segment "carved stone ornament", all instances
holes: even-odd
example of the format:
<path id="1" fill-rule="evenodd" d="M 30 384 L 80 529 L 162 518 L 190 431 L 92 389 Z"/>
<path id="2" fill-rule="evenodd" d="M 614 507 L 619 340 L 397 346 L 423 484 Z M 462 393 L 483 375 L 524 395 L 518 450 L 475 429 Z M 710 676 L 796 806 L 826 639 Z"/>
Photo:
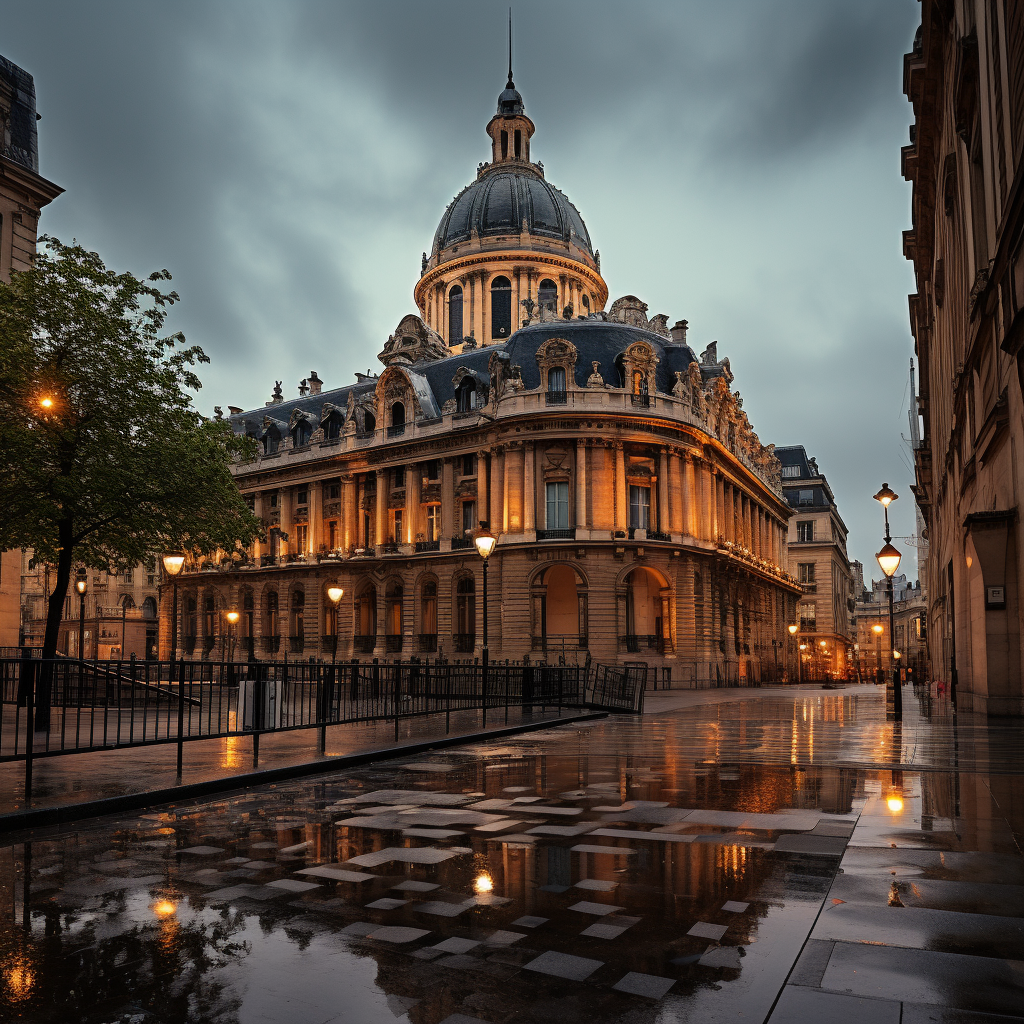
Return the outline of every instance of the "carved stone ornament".
<path id="1" fill-rule="evenodd" d="M 574 381 L 574 369 L 577 359 L 577 349 L 571 342 L 563 338 L 553 337 L 544 342 L 537 350 L 535 357 L 538 368 L 540 372 L 541 388 L 547 389 L 548 371 L 552 368 L 560 367 L 565 369 L 566 386 L 570 388 Z"/>
<path id="2" fill-rule="evenodd" d="M 394 333 L 389 338 L 378 357 L 383 364 L 389 365 L 393 362 L 415 363 L 426 360 L 435 360 L 447 357 L 450 353 L 441 336 L 426 325 L 419 316 L 410 313 L 401 320 Z"/>
<path id="3" fill-rule="evenodd" d="M 325 503 L 324 508 L 324 516 L 327 517 L 340 516 L 341 512 L 341 505 L 340 501 L 330 501 Z"/>
<path id="4" fill-rule="evenodd" d="M 450 398 L 443 403 L 442 410 L 442 414 L 446 415 L 455 413 L 457 410 L 457 402 L 455 398 Z"/>
<path id="5" fill-rule="evenodd" d="M 641 340 L 632 343 L 626 349 L 622 357 L 626 388 L 635 394 L 641 392 L 642 388 L 638 387 L 637 374 L 646 385 L 647 393 L 653 395 L 656 390 L 656 367 L 660 361 L 653 346 L 648 342 Z"/>
<path id="6" fill-rule="evenodd" d="M 456 498 L 475 498 L 477 493 L 477 482 L 473 479 L 466 479 L 461 481 L 455 486 L 454 493 Z"/>
<path id="7" fill-rule="evenodd" d="M 676 382 L 673 386 L 672 391 L 673 396 L 689 401 L 690 395 L 690 387 L 688 377 L 688 370 L 682 371 L 675 371 Z"/>
<path id="8" fill-rule="evenodd" d="M 648 321 L 648 330 L 666 338 L 672 338 L 668 326 L 668 316 L 665 314 L 657 314 Z"/>
<path id="9" fill-rule="evenodd" d="M 567 468 L 567 462 L 569 455 L 568 449 L 558 447 L 548 448 L 545 452 L 545 470 L 561 470 Z"/>
<path id="10" fill-rule="evenodd" d="M 404 490 L 396 493 L 392 493 L 389 495 L 388 506 L 389 510 L 404 509 L 406 503 Z"/>
<path id="11" fill-rule="evenodd" d="M 420 500 L 421 504 L 429 504 L 441 502 L 441 487 L 439 483 L 431 483 L 424 487 L 421 492 Z"/>
<path id="12" fill-rule="evenodd" d="M 587 381 L 587 388 L 605 388 L 606 384 L 598 369 L 600 365 L 600 361 L 592 361 L 592 372 Z"/>
<path id="13" fill-rule="evenodd" d="M 614 301 L 608 312 L 608 319 L 620 322 L 643 329 L 649 329 L 649 323 L 646 313 L 649 306 L 634 295 L 627 295 Z"/>
<path id="14" fill-rule="evenodd" d="M 521 365 L 513 364 L 510 369 L 510 376 L 507 385 L 508 389 L 514 391 L 521 391 L 525 389 L 525 385 L 522 376 L 522 369 Z"/>

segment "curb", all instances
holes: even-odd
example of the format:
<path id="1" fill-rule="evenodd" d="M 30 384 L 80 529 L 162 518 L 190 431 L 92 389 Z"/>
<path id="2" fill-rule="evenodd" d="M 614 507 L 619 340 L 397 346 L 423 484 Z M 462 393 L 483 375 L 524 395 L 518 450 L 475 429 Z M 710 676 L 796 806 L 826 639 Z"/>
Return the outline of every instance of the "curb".
<path id="1" fill-rule="evenodd" d="M 8 813 L 0 815 L 0 836 L 43 827 L 62 824 L 166 804 L 174 805 L 187 800 L 345 769 L 372 762 L 399 758 L 413 754 L 513 735 L 562 725 L 608 718 L 608 711 L 588 713 L 455 736 L 433 739 L 259 771 L 250 772 L 173 787 L 69 804 Z"/>

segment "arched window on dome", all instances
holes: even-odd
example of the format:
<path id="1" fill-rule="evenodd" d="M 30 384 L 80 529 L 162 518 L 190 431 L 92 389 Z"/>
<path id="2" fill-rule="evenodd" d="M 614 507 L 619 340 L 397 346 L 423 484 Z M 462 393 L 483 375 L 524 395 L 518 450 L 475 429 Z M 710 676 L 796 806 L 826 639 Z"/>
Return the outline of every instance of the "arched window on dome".
<path id="1" fill-rule="evenodd" d="M 507 277 L 499 276 L 493 280 L 491 287 L 491 339 L 507 339 L 511 333 L 511 283 Z"/>
<path id="2" fill-rule="evenodd" d="M 448 341 L 450 345 L 460 344 L 463 339 L 463 289 L 457 285 L 450 289 L 448 298 L 449 308 L 449 322 Z"/>
<path id="3" fill-rule="evenodd" d="M 553 281 L 549 279 L 545 279 L 540 282 L 538 293 L 538 304 L 542 309 L 546 309 L 553 313 L 557 311 L 557 287 Z"/>
<path id="4" fill-rule="evenodd" d="M 587 293 L 583 293 L 581 297 L 581 302 L 584 309 L 589 313 L 590 309 L 590 302 L 589 297 Z"/>

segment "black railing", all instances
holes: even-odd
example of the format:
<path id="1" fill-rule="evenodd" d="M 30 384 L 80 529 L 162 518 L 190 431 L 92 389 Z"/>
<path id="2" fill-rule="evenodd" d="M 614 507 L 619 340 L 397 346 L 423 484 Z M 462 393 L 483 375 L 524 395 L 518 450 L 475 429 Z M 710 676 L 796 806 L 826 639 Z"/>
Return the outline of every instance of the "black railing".
<path id="1" fill-rule="evenodd" d="M 647 530 L 647 539 L 650 540 L 664 541 L 666 542 L 671 541 L 671 535 L 665 532 L 654 530 Z"/>
<path id="2" fill-rule="evenodd" d="M 644 635 L 628 634 L 620 638 L 620 643 L 628 653 L 636 653 L 642 650 L 652 650 L 662 654 L 664 650 L 664 638 L 657 635 Z"/>
<path id="3" fill-rule="evenodd" d="M 537 530 L 537 540 L 574 540 L 576 535 L 576 527 L 571 528 L 551 529 Z"/>
<path id="4" fill-rule="evenodd" d="M 459 653 L 470 653 L 474 651 L 476 638 L 475 634 L 453 634 L 452 637 L 454 650 Z"/>
<path id="5" fill-rule="evenodd" d="M 374 649 L 376 645 L 376 635 L 356 635 L 353 640 L 353 649 L 358 653 L 371 653 Z"/>
<path id="6" fill-rule="evenodd" d="M 438 551 L 440 548 L 440 540 L 434 540 L 430 541 L 416 541 L 415 550 L 418 553 L 432 551 Z"/>
<path id="7" fill-rule="evenodd" d="M 459 537 L 453 537 L 451 545 L 452 550 L 458 550 L 470 548 L 473 546 L 473 542 L 471 538 Z"/>
<path id="8" fill-rule="evenodd" d="M 419 634 L 417 637 L 417 644 L 419 652 L 428 653 L 436 652 L 438 638 L 436 633 L 432 634 Z"/>
<path id="9" fill-rule="evenodd" d="M 403 636 L 400 634 L 387 634 L 385 640 L 385 648 L 387 652 L 392 653 L 400 652 L 403 647 Z"/>
<path id="10" fill-rule="evenodd" d="M 589 645 L 589 638 L 587 634 L 557 635 L 552 634 L 548 635 L 536 636 L 531 638 L 531 649 L 535 651 L 552 652 L 556 653 L 561 650 L 568 650 L 587 649 Z"/>
<path id="11" fill-rule="evenodd" d="M 545 393 L 545 401 L 547 405 L 563 405 L 567 404 L 567 391 L 560 391 L 550 390 Z"/>

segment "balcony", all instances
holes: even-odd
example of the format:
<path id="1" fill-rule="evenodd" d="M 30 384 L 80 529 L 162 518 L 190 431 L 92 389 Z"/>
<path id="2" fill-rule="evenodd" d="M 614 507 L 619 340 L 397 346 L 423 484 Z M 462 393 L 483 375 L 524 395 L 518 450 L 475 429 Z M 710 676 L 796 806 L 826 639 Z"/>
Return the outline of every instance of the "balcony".
<path id="1" fill-rule="evenodd" d="M 475 634 L 453 634 L 453 646 L 456 653 L 472 653 L 475 648 Z"/>
<path id="2" fill-rule="evenodd" d="M 451 550 L 458 550 L 471 548 L 474 546 L 472 538 L 458 537 L 452 537 Z"/>
<path id="3" fill-rule="evenodd" d="M 392 540 L 380 545 L 381 553 L 387 555 L 392 555 L 400 553 L 400 547 L 398 543 Z"/>
<path id="4" fill-rule="evenodd" d="M 817 593 L 817 586 L 816 582 L 801 582 L 800 584 L 801 588 L 804 593 Z"/>
<path id="5" fill-rule="evenodd" d="M 664 639 L 656 635 L 640 635 L 631 634 L 620 637 L 620 644 L 629 653 L 638 653 L 642 651 L 655 651 L 659 653 L 664 653 Z"/>
<path id="6" fill-rule="evenodd" d="M 647 530 L 647 539 L 652 540 L 668 542 L 672 540 L 670 534 L 660 531 L 652 530 Z"/>
<path id="7" fill-rule="evenodd" d="M 531 638 L 531 651 L 556 652 L 562 650 L 575 649 L 584 650 L 589 647 L 589 638 L 587 634 L 574 635 L 553 635 L 535 636 Z"/>
<path id="8" fill-rule="evenodd" d="M 567 405 L 567 391 L 556 391 L 550 390 L 545 393 L 545 405 Z"/>
<path id="9" fill-rule="evenodd" d="M 358 653 L 372 653 L 376 645 L 376 635 L 358 635 L 354 637 L 353 644 L 354 651 Z"/>
<path id="10" fill-rule="evenodd" d="M 418 553 L 440 550 L 440 540 L 433 540 L 431 541 L 417 541 L 415 545 L 415 551 Z"/>
<path id="11" fill-rule="evenodd" d="M 290 652 L 296 654 L 301 653 L 304 649 L 304 635 L 289 636 L 289 646 Z"/>
<path id="12" fill-rule="evenodd" d="M 392 425 L 387 428 L 387 434 L 388 438 L 393 438 L 403 436 L 407 425 L 403 424 Z"/>
<path id="13" fill-rule="evenodd" d="M 419 634 L 417 637 L 417 648 L 422 653 L 432 653 L 437 651 L 437 633 L 434 634 Z"/>
<path id="14" fill-rule="evenodd" d="M 548 540 L 575 540 L 576 532 L 576 527 L 570 528 L 537 530 L 537 541 Z"/>
<path id="15" fill-rule="evenodd" d="M 403 647 L 404 637 L 400 634 L 387 634 L 385 640 L 385 648 L 387 652 L 394 653 L 400 652 Z"/>
<path id="16" fill-rule="evenodd" d="M 633 408 L 649 408 L 655 405 L 655 400 L 651 398 L 649 394 L 633 394 L 631 397 L 631 403 Z"/>
<path id="17" fill-rule="evenodd" d="M 263 636 L 261 645 L 264 653 L 275 654 L 280 650 L 281 636 Z"/>

